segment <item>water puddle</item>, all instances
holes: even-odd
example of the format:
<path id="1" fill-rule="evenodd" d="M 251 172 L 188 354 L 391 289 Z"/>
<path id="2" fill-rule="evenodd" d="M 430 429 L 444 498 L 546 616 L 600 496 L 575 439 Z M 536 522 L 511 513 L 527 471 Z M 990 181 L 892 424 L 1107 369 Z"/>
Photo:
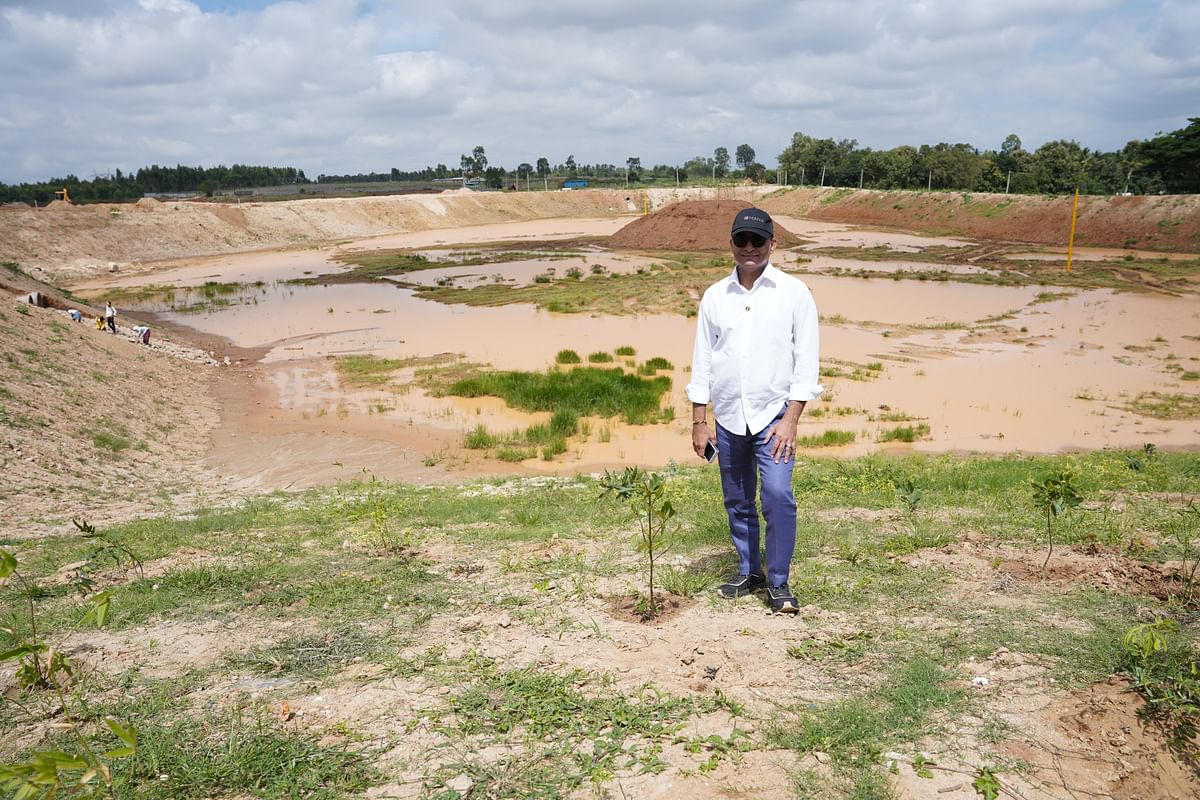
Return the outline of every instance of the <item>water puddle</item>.
<path id="1" fill-rule="evenodd" d="M 1090 261 L 1113 261 L 1122 260 L 1133 261 L 1150 260 L 1195 261 L 1200 257 L 1195 254 L 1158 252 L 1110 248 L 1084 248 L 1076 247 L 1072 253 L 1073 260 Z M 1067 257 L 1067 248 L 1048 247 L 1039 251 L 1031 252 L 1009 253 L 1003 257 L 1012 260 L 1051 261 L 1065 261 Z"/>
<path id="2" fill-rule="evenodd" d="M 409 289 L 386 284 L 291 285 L 279 281 L 330 270 L 332 251 L 305 250 L 204 259 L 145 276 L 110 276 L 81 288 L 240 283 L 220 297 L 228 304 L 186 314 L 147 302 L 165 321 L 265 352 L 251 382 L 224 385 L 225 421 L 214 436 L 213 463 L 262 486 L 309 485 L 364 474 L 421 481 L 475 473 L 588 471 L 631 463 L 659 466 L 672 459 L 690 463 L 689 406 L 685 394 L 695 321 L 674 315 L 612 316 L 550 313 L 529 305 L 471 307 L 422 301 Z M 1000 287 L 944 282 L 806 274 L 823 318 L 822 353 L 827 393 L 802 419 L 802 437 L 833 430 L 854 432 L 855 442 L 827 453 L 855 454 L 882 449 L 1052 452 L 1072 448 L 1199 445 L 1200 420 L 1156 420 L 1129 412 L 1128 404 L 1144 392 L 1196 394 L 1200 384 L 1182 377 L 1200 370 L 1200 308 L 1195 299 L 1102 292 L 1065 292 L 1050 302 L 1035 302 L 1046 287 Z M 661 356 L 672 364 L 669 400 L 675 422 L 631 427 L 614 420 L 586 419 L 587 435 L 573 438 L 566 454 L 514 464 L 462 447 L 465 433 L 480 424 L 500 434 L 543 422 L 548 415 L 509 410 L 500 400 L 433 397 L 422 391 L 411 370 L 397 372 L 389 385 L 364 389 L 345 386 L 334 367 L 336 357 L 358 353 L 405 360 L 447 354 L 497 369 L 545 370 L 560 350 L 613 354 L 618 347 L 634 347 L 633 365 Z M 382 237 L 340 248 L 410 247 L 427 249 L 521 237 L 536 241 L 590 235 L 623 224 L 626 220 L 553 220 Z M 529 283 L 549 268 L 629 271 L 649 261 L 601 251 L 561 260 L 536 258 L 481 267 L 449 266 L 404 276 L 430 286 L 441 280 Z M 789 220 L 788 229 L 807 235 L 899 248 L 968 243 Z M 903 425 L 928 426 L 928 433 L 913 444 L 881 444 L 882 432 Z M 830 263 L 878 270 L 881 262 L 832 259 Z M 884 262 L 895 268 L 950 268 L 946 265 Z"/>
<path id="3" fill-rule="evenodd" d="M 547 280 L 565 277 L 583 277 L 599 273 L 624 274 L 648 268 L 657 261 L 649 258 L 598 251 L 584 254 L 538 258 L 506 262 L 483 266 L 451 266 L 408 273 L 403 278 L 405 282 L 423 286 L 441 286 L 450 283 L 460 286 L 469 286 L 480 283 L 502 283 L 513 286 L 525 286 L 534 284 L 541 277 Z M 451 251 L 421 250 L 421 254 L 434 259 L 452 258 Z"/>

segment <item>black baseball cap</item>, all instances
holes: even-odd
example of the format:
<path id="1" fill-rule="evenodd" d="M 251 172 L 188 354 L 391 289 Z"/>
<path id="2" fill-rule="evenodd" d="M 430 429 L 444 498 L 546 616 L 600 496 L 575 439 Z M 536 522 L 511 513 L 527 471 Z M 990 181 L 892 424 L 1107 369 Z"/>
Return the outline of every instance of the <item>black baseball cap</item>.
<path id="1" fill-rule="evenodd" d="M 768 213 L 755 207 L 750 207 L 737 212 L 732 225 L 731 236 L 744 232 L 752 233 L 768 239 L 774 239 L 774 232 L 773 221 Z"/>

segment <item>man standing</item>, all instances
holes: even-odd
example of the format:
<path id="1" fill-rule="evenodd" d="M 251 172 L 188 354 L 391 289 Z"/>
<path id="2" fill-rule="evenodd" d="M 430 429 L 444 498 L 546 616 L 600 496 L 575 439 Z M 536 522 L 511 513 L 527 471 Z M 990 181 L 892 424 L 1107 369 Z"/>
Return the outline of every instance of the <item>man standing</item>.
<path id="1" fill-rule="evenodd" d="M 731 251 L 737 266 L 731 275 L 706 289 L 700 304 L 688 397 L 692 402 L 692 446 L 699 456 L 713 442 L 717 451 L 731 537 L 739 559 L 738 574 L 717 588 L 720 596 L 733 599 L 765 588 L 770 609 L 778 613 L 797 613 L 798 605 L 787 584 L 796 535 L 796 506 L 792 485 L 797 420 L 806 404 L 824 391 L 818 383 L 818 316 L 811 293 L 802 281 L 779 270 L 769 262 L 776 245 L 772 217 L 758 208 L 739 210 L 732 223 Z M 755 496 L 761 479 L 761 506 L 766 523 L 765 571 L 760 550 L 760 528 Z M 711 401 L 716 431 L 710 430 L 706 416 Z"/>
<path id="2" fill-rule="evenodd" d="M 111 302 L 106 302 L 105 315 L 105 322 L 111 333 L 116 334 L 117 330 L 115 321 L 116 315 L 116 310 Z"/>

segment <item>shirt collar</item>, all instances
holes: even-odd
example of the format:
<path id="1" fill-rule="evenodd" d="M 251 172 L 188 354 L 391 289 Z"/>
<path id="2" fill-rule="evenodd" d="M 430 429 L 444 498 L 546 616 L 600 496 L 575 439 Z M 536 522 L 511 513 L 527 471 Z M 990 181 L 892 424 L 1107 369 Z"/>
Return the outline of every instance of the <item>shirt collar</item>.
<path id="1" fill-rule="evenodd" d="M 756 281 L 751 290 L 747 290 L 742 287 L 738 279 L 736 264 L 727 279 L 730 289 L 736 288 L 744 292 L 751 291 L 761 285 L 767 285 L 774 287 L 778 285 L 778 278 L 779 270 L 768 262 L 762 273 Z"/>

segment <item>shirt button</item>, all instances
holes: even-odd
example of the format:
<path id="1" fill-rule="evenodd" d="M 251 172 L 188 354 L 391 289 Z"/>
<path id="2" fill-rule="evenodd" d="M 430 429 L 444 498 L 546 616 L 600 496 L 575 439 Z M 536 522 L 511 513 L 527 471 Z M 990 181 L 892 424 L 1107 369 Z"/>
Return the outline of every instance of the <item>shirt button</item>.
<path id="1" fill-rule="evenodd" d="M 748 305 L 746 306 L 745 307 L 745 311 L 750 311 L 750 306 Z"/>

